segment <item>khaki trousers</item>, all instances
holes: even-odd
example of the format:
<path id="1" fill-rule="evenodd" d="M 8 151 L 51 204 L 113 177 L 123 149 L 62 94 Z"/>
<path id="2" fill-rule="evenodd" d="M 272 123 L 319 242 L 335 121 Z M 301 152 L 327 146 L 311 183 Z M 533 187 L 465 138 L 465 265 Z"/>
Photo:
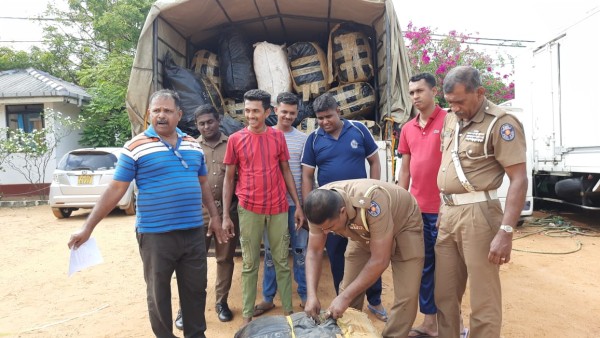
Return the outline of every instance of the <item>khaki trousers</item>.
<path id="1" fill-rule="evenodd" d="M 440 210 L 440 223 L 435 250 L 436 257 L 435 284 L 435 301 L 438 308 L 439 338 L 458 338 L 460 334 L 460 307 L 462 298 L 466 288 L 466 283 L 468 278 L 470 285 L 471 312 L 470 319 L 470 336 L 475 337 L 495 338 L 500 336 L 502 317 L 501 288 L 499 274 L 499 266 L 488 262 L 488 256 L 491 242 L 498 230 L 502 219 L 502 210 L 498 200 L 494 200 L 458 206 L 442 206 Z"/>
<path id="2" fill-rule="evenodd" d="M 214 240 L 215 246 L 215 257 L 217 264 L 217 270 L 215 286 L 216 303 L 227 303 L 232 281 L 234 270 L 234 258 L 235 250 L 239 240 L 239 222 L 237 212 L 236 210 L 229 213 L 234 225 L 235 236 L 226 243 L 219 244 L 218 241 Z M 208 252 L 212 241 L 215 235 L 206 238 L 206 252 Z M 204 217 L 204 230 L 205 236 L 208 229 L 210 217 Z M 222 219 L 222 213 L 220 215 Z"/>
<path id="3" fill-rule="evenodd" d="M 382 334 L 384 338 L 393 337 L 407 337 L 416 316 L 418 305 L 419 290 L 424 261 L 424 242 L 421 225 L 418 231 L 404 231 L 396 235 L 393 246 L 391 259 L 394 295 L 394 302 L 389 314 L 388 320 Z M 371 255 L 369 247 L 354 241 L 349 241 L 346 253 L 344 277 L 340 287 L 340 292 L 357 277 L 369 260 Z M 363 310 L 364 292 L 351 302 L 350 307 Z M 417 208 L 415 217 L 411 217 L 411 221 L 422 223 L 421 215 Z"/>

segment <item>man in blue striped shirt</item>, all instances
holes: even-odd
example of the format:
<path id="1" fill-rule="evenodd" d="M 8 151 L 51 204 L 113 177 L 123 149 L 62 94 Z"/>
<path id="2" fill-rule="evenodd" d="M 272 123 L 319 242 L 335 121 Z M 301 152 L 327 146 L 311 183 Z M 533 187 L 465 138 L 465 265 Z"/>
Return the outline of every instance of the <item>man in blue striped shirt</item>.
<path id="1" fill-rule="evenodd" d="M 157 337 L 175 337 L 172 328 L 171 287 L 171 277 L 176 271 L 181 307 L 184 314 L 184 336 L 189 337 L 205 337 L 206 324 L 204 315 L 206 299 L 207 265 L 203 226 L 202 203 L 207 207 L 210 215 L 209 233 L 214 231 L 219 242 L 227 242 L 226 236 L 222 231 L 220 217 L 208 184 L 206 167 L 202 150 L 195 140 L 178 129 L 177 125 L 182 116 L 179 97 L 174 91 L 160 90 L 150 96 L 148 113 L 152 122 L 148 129 L 125 144 L 123 152 L 119 159 L 113 180 L 84 223 L 82 229 L 71 236 L 68 246 L 75 249 L 88 240 L 94 228 L 116 205 L 127 189 L 131 181 L 135 179 L 138 189 L 136 231 L 147 289 L 147 300 L 152 330 Z"/>

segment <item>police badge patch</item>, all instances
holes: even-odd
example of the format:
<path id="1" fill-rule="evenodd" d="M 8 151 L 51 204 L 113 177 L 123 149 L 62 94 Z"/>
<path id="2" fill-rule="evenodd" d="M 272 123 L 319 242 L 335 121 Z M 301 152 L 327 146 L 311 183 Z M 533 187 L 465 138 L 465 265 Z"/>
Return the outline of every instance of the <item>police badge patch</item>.
<path id="1" fill-rule="evenodd" d="M 515 132 L 514 128 L 511 124 L 507 123 L 506 123 L 501 126 L 500 130 L 500 134 L 503 140 L 508 141 L 512 141 L 515 137 Z"/>
<path id="2" fill-rule="evenodd" d="M 372 200 L 370 208 L 368 210 L 369 215 L 371 215 L 372 217 L 376 217 L 381 214 L 381 209 L 379 205 L 379 204 Z"/>

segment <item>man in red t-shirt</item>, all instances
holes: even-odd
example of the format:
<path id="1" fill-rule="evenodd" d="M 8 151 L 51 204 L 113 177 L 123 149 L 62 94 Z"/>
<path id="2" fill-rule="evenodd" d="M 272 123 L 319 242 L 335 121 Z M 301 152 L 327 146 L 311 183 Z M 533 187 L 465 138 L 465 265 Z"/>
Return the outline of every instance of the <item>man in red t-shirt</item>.
<path id="1" fill-rule="evenodd" d="M 441 161 L 441 132 L 446 114 L 435 102 L 437 91 L 435 77 L 428 73 L 421 73 L 410 78 L 409 85 L 409 94 L 418 113 L 416 117 L 408 122 L 402 127 L 398 151 L 402 156 L 402 161 L 399 178 L 398 185 L 408 190 L 410 184 L 410 191 L 415 198 L 421 210 L 424 227 L 423 231 L 425 248 L 425 258 L 419 295 L 419 307 L 424 316 L 424 321 L 419 327 L 413 328 L 408 337 L 420 337 L 426 335 L 434 337 L 438 335 L 436 314 L 437 310 L 434 300 L 434 283 L 435 253 L 434 248 L 437 237 L 437 230 L 436 225 L 440 203 L 440 197 L 436 179 Z"/>
<path id="2" fill-rule="evenodd" d="M 276 273 L 277 286 L 285 315 L 292 313 L 292 298 L 291 275 L 287 257 L 289 245 L 288 218 L 287 212 L 289 207 L 286 196 L 287 191 L 296 205 L 301 205 L 296 190 L 296 186 L 288 163 L 289 155 L 284 134 L 280 131 L 266 126 L 265 121 L 269 113 L 271 95 L 263 90 L 254 89 L 244 93 L 244 113 L 248 126 L 230 136 L 223 162 L 226 166 L 223 194 L 223 210 L 229 210 L 233 194 L 234 178 L 237 168 L 238 178 L 235 192 L 239 200 L 238 209 L 240 228 L 240 240 L 243 261 L 242 272 L 242 306 L 243 325 L 248 324 L 252 320 L 257 289 L 258 271 L 260 263 L 260 247 L 263 233 L 266 229 Z M 235 229 L 229 216 L 226 212 L 223 216 L 223 229 L 232 238 Z M 296 229 L 300 228 L 305 220 L 301 207 L 295 210 Z"/>

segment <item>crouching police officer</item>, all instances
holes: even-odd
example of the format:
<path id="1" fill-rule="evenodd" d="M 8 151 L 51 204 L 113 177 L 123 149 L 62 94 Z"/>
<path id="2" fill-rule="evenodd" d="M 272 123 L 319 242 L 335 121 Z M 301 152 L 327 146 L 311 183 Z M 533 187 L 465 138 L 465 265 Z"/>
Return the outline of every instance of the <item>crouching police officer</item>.
<path id="1" fill-rule="evenodd" d="M 392 184 L 370 179 L 357 179 L 330 183 L 312 191 L 305 199 L 304 207 L 305 215 L 309 222 L 310 231 L 308 249 L 306 259 L 306 273 L 308 297 L 304 311 L 317 321 L 321 308 L 317 295 L 317 287 L 321 273 L 322 257 L 327 235 L 330 232 L 350 239 L 345 256 L 345 271 L 339 294 L 328 307 L 326 315 L 338 319 L 349 306 L 362 310 L 365 291 L 381 276 L 391 262 L 393 274 L 394 292 L 394 302 L 390 315 L 383 332 L 383 337 L 406 337 L 416 316 L 421 275 L 424 259 L 423 225 L 420 210 L 414 198 L 404 189 Z"/>

